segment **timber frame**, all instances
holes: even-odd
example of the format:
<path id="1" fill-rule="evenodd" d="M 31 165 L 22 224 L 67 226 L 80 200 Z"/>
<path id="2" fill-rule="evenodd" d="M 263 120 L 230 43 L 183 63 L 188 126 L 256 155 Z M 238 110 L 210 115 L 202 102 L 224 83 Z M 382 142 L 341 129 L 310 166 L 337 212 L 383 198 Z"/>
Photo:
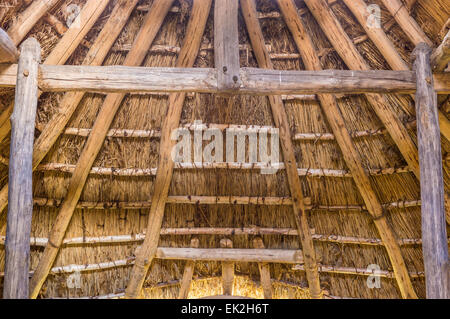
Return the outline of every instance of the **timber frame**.
<path id="1" fill-rule="evenodd" d="M 187 38 L 180 50 L 176 66 L 172 68 L 141 67 L 143 61 L 174 1 L 156 0 L 148 10 L 144 23 L 122 66 L 100 66 L 138 1 L 119 0 L 109 20 L 81 66 L 64 65 L 108 4 L 108 0 L 90 0 L 85 4 L 81 31 L 69 28 L 60 43 L 44 63 L 24 68 L 27 50 L 23 50 L 17 65 L 17 46 L 37 21 L 58 1 L 35 1 L 17 20 L 7 33 L 0 29 L 0 61 L 9 63 L 0 65 L 0 87 L 21 89 L 30 84 L 30 96 L 15 101 L 18 107 L 24 103 L 34 111 L 40 92 L 66 92 L 61 104 L 66 112 L 59 114 L 47 125 L 34 145 L 34 155 L 30 149 L 33 142 L 30 129 L 21 126 L 16 114 L 21 110 L 12 103 L 0 117 L 0 140 L 4 139 L 11 129 L 9 118 L 12 113 L 12 128 L 11 149 L 15 151 L 23 144 L 22 152 L 29 163 L 25 170 L 17 169 L 17 153 L 11 151 L 9 182 L 0 192 L 0 209 L 4 209 L 9 202 L 7 237 L 21 229 L 26 230 L 20 244 L 29 244 L 31 183 L 24 185 L 21 191 L 28 196 L 21 204 L 17 194 L 17 173 L 26 174 L 30 182 L 32 170 L 59 169 L 39 164 L 61 134 L 83 134 L 79 131 L 70 133 L 66 125 L 86 92 L 108 93 L 92 130 L 82 133 L 89 137 L 76 167 L 58 167 L 72 173 L 67 197 L 61 203 L 52 203 L 59 207 L 59 214 L 49 238 L 33 241 L 46 248 L 30 283 L 30 298 L 36 298 L 48 274 L 67 271 L 53 266 L 60 247 L 72 243 L 64 237 L 75 209 L 83 204 L 79 199 L 89 173 L 114 174 L 92 166 L 106 137 L 117 133 L 108 130 L 126 93 L 169 94 L 169 108 L 159 136 L 161 140 L 158 169 L 141 174 L 156 175 L 155 188 L 151 200 L 141 207 L 150 209 L 147 232 L 133 262 L 119 261 L 133 267 L 125 298 L 139 298 L 144 281 L 153 259 L 187 259 L 179 298 L 187 298 L 196 260 L 222 261 L 223 295 L 232 295 L 235 261 L 258 262 L 265 298 L 272 298 L 269 263 L 277 262 L 297 265 L 293 268 L 306 271 L 311 298 L 323 298 L 319 275 L 327 266 L 318 266 L 313 241 L 322 239 L 308 226 L 308 211 L 312 209 L 309 198 L 304 197 L 299 178 L 303 170 L 297 167 L 292 141 L 299 137 L 291 135 L 282 96 L 309 95 L 318 100 L 333 133 L 330 139 L 336 139 L 349 170 L 344 172 L 322 170 L 319 174 L 353 178 L 365 204 L 365 208 L 373 219 L 381 238 L 376 244 L 386 247 L 393 270 L 385 275 L 395 277 L 403 298 L 418 298 L 411 282 L 412 274 L 407 270 L 394 229 L 388 225 L 384 212 L 386 205 L 380 202 L 371 184 L 371 170 L 364 167 L 352 140 L 355 136 L 346 129 L 334 94 L 364 94 L 385 126 L 384 134 L 390 134 L 408 164 L 405 170 L 413 172 L 421 183 L 422 235 L 428 298 L 449 298 L 447 235 L 445 221 L 443 176 L 439 131 L 446 138 L 450 137 L 448 120 L 437 109 L 437 94 L 450 94 L 450 72 L 443 72 L 450 59 L 448 33 L 441 45 L 432 52 L 431 43 L 400 1 L 382 0 L 416 47 L 414 70 L 410 71 L 382 30 L 375 32 L 367 30 L 367 35 L 380 49 L 393 70 L 370 70 L 324 0 L 304 0 L 306 4 L 339 54 L 351 70 L 323 70 L 316 49 L 307 33 L 293 0 L 278 0 L 278 5 L 308 71 L 275 71 L 260 28 L 254 0 L 215 0 L 214 40 L 215 68 L 193 68 L 213 0 L 195 0 L 187 31 Z M 280 131 L 280 139 L 285 160 L 280 167 L 286 170 L 291 196 L 287 198 L 219 198 L 168 196 L 174 169 L 188 169 L 174 165 L 170 155 L 173 144 L 170 133 L 180 125 L 181 110 L 189 92 L 214 93 L 228 98 L 236 94 L 268 96 L 275 125 Z M 299 238 L 301 250 L 266 250 L 261 238 L 255 238 L 252 249 L 234 249 L 230 239 L 222 239 L 220 249 L 201 249 L 196 238 L 191 241 L 191 248 L 182 249 L 158 247 L 166 202 L 220 204 L 222 199 L 225 204 L 291 205 L 297 227 L 287 230 L 267 229 L 263 230 L 241 229 L 242 233 L 257 235 L 289 232 Z M 383 93 L 415 94 L 417 116 L 418 148 L 414 143 L 405 126 L 387 103 Z M 259 68 L 240 68 L 239 61 L 238 19 L 239 3 Z M 21 280 L 11 276 L 4 289 L 7 297 L 28 297 L 27 269 L 20 267 Z M 343 0 L 360 21 L 364 1 Z M 29 218 L 18 225 L 9 222 L 15 211 L 27 211 Z M 335 241 L 372 244 L 369 238 L 340 238 Z M 209 233 L 227 235 L 236 233 L 233 229 L 208 229 Z M 12 262 L 6 267 L 5 276 L 16 268 Z M 218 167 L 221 163 L 208 163 L 203 168 Z M 194 235 L 201 233 L 188 228 L 184 233 Z M 51 205 L 52 200 L 42 199 L 43 205 Z M 7 238 L 4 244 L 7 250 L 12 248 Z M 117 238 L 115 242 L 130 241 L 134 239 Z M 21 141 L 17 130 L 26 135 Z M 156 132 L 141 132 L 148 137 Z M 314 170 L 307 169 L 305 174 L 314 174 Z M 35 60 L 39 60 L 39 54 L 35 51 Z"/>

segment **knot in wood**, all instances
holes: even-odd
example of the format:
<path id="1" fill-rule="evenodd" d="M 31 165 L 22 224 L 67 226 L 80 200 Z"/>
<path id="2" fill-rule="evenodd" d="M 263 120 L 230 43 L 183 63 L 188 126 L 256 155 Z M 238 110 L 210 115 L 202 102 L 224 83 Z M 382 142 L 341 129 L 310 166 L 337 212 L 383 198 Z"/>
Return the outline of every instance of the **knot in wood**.
<path id="1" fill-rule="evenodd" d="M 23 75 L 26 77 L 30 76 L 29 75 L 29 70 L 25 69 L 23 72 Z"/>

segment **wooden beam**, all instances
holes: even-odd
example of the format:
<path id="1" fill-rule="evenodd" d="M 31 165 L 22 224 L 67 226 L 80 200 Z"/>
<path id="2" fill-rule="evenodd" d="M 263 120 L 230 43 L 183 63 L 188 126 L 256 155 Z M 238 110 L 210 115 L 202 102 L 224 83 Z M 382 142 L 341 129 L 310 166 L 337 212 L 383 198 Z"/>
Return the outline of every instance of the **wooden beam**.
<path id="1" fill-rule="evenodd" d="M 240 68 L 239 49 L 238 26 L 238 0 L 222 0 L 220 1 L 215 1 L 214 8 L 214 52 L 215 66 L 217 73 L 218 88 L 227 92 L 236 90 L 240 85 L 239 72 Z"/>
<path id="2" fill-rule="evenodd" d="M 163 219 L 165 206 L 172 177 L 174 164 L 171 154 L 175 141 L 171 140 L 171 134 L 179 125 L 181 113 L 185 98 L 185 93 L 177 93 L 169 95 L 169 104 L 166 116 L 162 125 L 158 170 L 154 184 L 154 190 L 152 196 L 152 202 L 149 214 L 147 229 L 147 236 L 142 246 L 136 253 L 136 261 L 131 273 L 130 279 L 125 294 L 126 298 L 136 298 L 140 296 L 141 291 L 146 275 L 154 257 L 155 257 L 159 240 L 161 226 Z M 188 23 L 184 44 L 177 60 L 176 67 L 192 67 L 198 54 L 201 42 L 210 10 L 211 6 L 211 0 L 194 0 L 190 19 Z"/>
<path id="3" fill-rule="evenodd" d="M 417 85 L 416 102 L 417 124 L 421 179 L 420 183 L 422 204 L 422 236 L 427 298 L 434 299 L 450 299 L 450 290 L 447 266 L 449 261 L 446 228 L 444 202 L 444 194 L 441 146 L 437 113 L 437 97 L 433 90 L 433 84 L 430 61 L 431 49 L 427 44 L 421 43 L 415 49 L 412 55 L 415 59 L 414 68 L 417 73 Z"/>
<path id="4" fill-rule="evenodd" d="M 222 281 L 223 295 L 231 296 L 233 295 L 234 277 L 234 270 L 235 266 L 234 262 L 224 261 L 222 263 Z M 233 248 L 233 244 L 231 240 L 229 238 L 225 238 L 220 240 L 220 247 L 223 249 L 229 249 Z"/>
<path id="5" fill-rule="evenodd" d="M 314 247 L 306 213 L 302 187 L 298 176 L 296 160 L 287 116 L 281 96 L 268 95 L 273 117 L 276 127 L 279 128 L 279 133 L 290 191 L 293 201 L 293 215 L 299 235 L 299 240 L 304 253 L 305 268 L 310 292 L 312 298 L 321 298 L 322 294 Z M 270 59 L 269 54 L 265 45 L 263 34 L 258 20 L 255 1 L 253 0 L 241 0 L 241 8 L 245 21 L 252 46 L 258 63 L 261 68 L 268 69 L 273 69 L 273 65 Z"/>
<path id="6" fill-rule="evenodd" d="M 304 0 L 306 4 L 337 52 L 349 68 L 356 70 L 370 70 L 369 66 L 346 34 L 339 21 L 327 4 L 325 0 Z M 373 109 L 384 125 L 411 169 L 419 179 L 419 175 L 418 153 L 414 142 L 396 112 L 383 95 L 377 94 L 366 94 L 369 103 L 372 105 Z"/>
<path id="7" fill-rule="evenodd" d="M 169 260 L 183 260 L 206 261 L 239 262 L 258 262 L 299 264 L 303 263 L 302 250 L 264 249 L 246 249 L 218 248 L 197 249 L 195 248 L 168 248 L 158 247 L 154 258 Z"/>
<path id="8" fill-rule="evenodd" d="M 194 273 L 195 261 L 188 260 L 185 265 L 183 276 L 181 281 L 179 295 L 178 294 L 178 299 L 187 299 L 191 285 L 193 273 Z M 191 248 L 198 248 L 199 246 L 199 240 L 198 238 L 194 238 L 192 239 L 191 240 Z"/>
<path id="9" fill-rule="evenodd" d="M 414 45 L 417 45 L 422 42 L 427 43 L 431 48 L 433 45 L 432 41 L 428 38 L 414 19 L 410 15 L 408 11 L 407 7 L 405 7 L 401 0 L 382 0 L 382 2 L 391 14 L 407 36 Z"/>
<path id="10" fill-rule="evenodd" d="M 9 199 L 10 203 L 8 207 L 5 254 L 5 276 L 3 292 L 3 297 L 7 299 L 28 299 L 29 293 L 29 280 L 28 276 L 29 268 L 30 248 L 29 244 L 33 209 L 32 173 L 32 160 L 34 133 L 34 126 L 37 108 L 38 92 L 38 67 L 41 57 L 40 46 L 37 40 L 29 37 L 22 45 L 18 69 L 17 84 L 15 96 L 16 107 L 12 116 L 12 129 L 9 174 Z"/>
<path id="11" fill-rule="evenodd" d="M 97 20 L 108 4 L 110 0 L 89 0 L 83 7 L 75 22 L 72 26 L 61 39 L 43 63 L 49 65 L 63 65 L 73 53 Z M 13 110 L 14 104 L 10 103 L 8 107 L 4 110 L 0 116 L 0 143 L 6 138 L 10 131 L 11 127 L 9 117 Z M 40 6 L 34 10 L 50 9 L 49 5 L 55 1 L 48 0 L 46 1 L 36 1 L 27 8 L 24 13 L 36 4 L 43 2 L 46 2 L 46 6 Z M 46 11 L 38 12 L 40 18 Z M 34 13 L 29 19 L 31 19 L 35 17 Z M 30 21 L 24 20 L 25 25 Z M 19 33 L 23 29 L 18 29 Z M 13 34 L 9 33 L 12 38 Z"/>
<path id="12" fill-rule="evenodd" d="M 8 30 L 8 33 L 16 46 L 21 42 L 37 22 L 50 10 L 62 0 L 35 0 L 21 13 L 17 16 L 13 23 Z"/>
<path id="13" fill-rule="evenodd" d="M 448 64 L 450 61 L 450 31 L 449 31 L 444 38 L 442 43 L 434 50 L 431 56 L 431 62 L 432 70 L 439 71 L 443 71 L 447 68 Z"/>
<path id="14" fill-rule="evenodd" d="M 6 32 L 1 28 L 0 29 L 0 63 L 13 63 L 17 61 L 19 57 L 19 54 L 16 46 L 13 42 L 12 40 Z"/>
<path id="15" fill-rule="evenodd" d="M 86 143 L 83 150 L 74 173 L 70 181 L 67 194 L 51 232 L 49 242 L 52 244 L 47 246 L 45 250 L 31 281 L 31 297 L 36 298 L 46 278 L 57 255 L 62 242 L 83 189 L 90 169 L 101 148 L 107 132 L 113 120 L 115 115 L 126 94 L 109 94 L 105 99 L 101 109 L 93 126 L 93 130 Z M 152 9 L 147 15 L 143 24 L 135 40 L 133 48 L 129 53 L 124 61 L 124 65 L 128 66 L 141 64 L 146 56 L 147 51 L 157 34 L 173 1 L 159 0 L 153 2 Z"/>
<path id="16" fill-rule="evenodd" d="M 128 20 L 129 17 L 138 0 L 119 0 L 110 15 L 110 16 L 81 64 L 86 65 L 100 65 L 103 61 Z M 66 125 L 84 96 L 83 92 L 66 93 L 59 104 L 59 110 L 47 124 L 34 144 L 33 161 L 33 169 L 35 169 L 43 159 L 54 144 L 63 131 Z M 8 203 L 8 185 L 5 185 L 0 192 L 0 215 Z M 98 4 L 95 0 L 91 3 Z"/>
<path id="17" fill-rule="evenodd" d="M 319 94 L 318 97 L 324 114 L 334 134 L 345 161 L 350 170 L 356 185 L 376 226 L 385 246 L 392 264 L 401 293 L 404 298 L 418 298 L 414 290 L 397 240 L 393 230 L 388 223 L 381 204 L 372 186 L 368 175 L 363 167 L 361 158 L 353 143 L 344 121 L 337 103 L 335 97 L 331 95 Z M 312 70 L 321 70 L 321 64 L 315 48 L 311 39 L 301 19 L 297 14 L 295 3 L 291 0 L 278 0 L 279 5 L 281 10 L 299 51 L 302 55 L 302 59 L 307 69 Z"/>
<path id="18" fill-rule="evenodd" d="M 272 286 L 270 272 L 270 265 L 267 263 L 258 263 L 258 269 L 259 267 L 261 285 L 263 289 L 264 297 L 266 299 L 272 299 Z M 264 249 L 265 247 L 263 241 L 261 237 L 256 237 L 253 241 L 253 245 L 255 249 Z"/>

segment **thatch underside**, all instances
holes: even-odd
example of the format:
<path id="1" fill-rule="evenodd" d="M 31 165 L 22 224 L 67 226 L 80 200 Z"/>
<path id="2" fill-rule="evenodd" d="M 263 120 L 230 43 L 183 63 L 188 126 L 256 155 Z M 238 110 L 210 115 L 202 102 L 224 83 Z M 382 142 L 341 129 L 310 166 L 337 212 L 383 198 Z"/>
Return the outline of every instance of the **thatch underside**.
<path id="1" fill-rule="evenodd" d="M 381 278 L 381 289 L 368 289 L 367 276 L 356 273 L 374 263 L 382 270 L 392 274 L 392 267 L 385 249 L 381 243 L 369 245 L 363 243 L 321 240 L 316 236 L 314 242 L 318 261 L 323 268 L 320 272 L 320 283 L 329 296 L 355 298 L 401 298 L 395 279 L 388 275 Z M 345 209 L 349 206 L 363 206 L 364 202 L 351 177 L 299 175 L 305 195 L 315 209 L 309 210 L 309 222 L 316 235 L 380 239 L 370 214 L 363 210 Z M 296 229 L 290 205 L 167 203 L 162 228 L 243 228 L 247 227 Z M 212 196 L 291 197 L 284 169 L 273 175 L 261 175 L 259 170 L 213 169 L 175 169 L 169 196 Z M 181 123 L 187 124 L 200 120 L 205 123 L 274 126 L 267 97 L 237 96 L 229 99 L 209 94 L 194 94 L 185 100 Z M 77 208 L 65 237 L 69 239 L 130 235 L 130 239 L 146 230 L 149 209 L 106 208 Z M 120 297 L 127 285 L 131 269 L 129 265 L 82 272 L 80 288 L 67 288 L 68 273 L 51 273 L 39 295 L 43 298 L 91 297 L 116 294 Z M 154 177 L 149 174 L 138 176 L 107 174 L 90 174 L 79 202 L 108 203 L 149 202 L 153 189 Z M 142 137 L 108 136 L 93 166 L 120 169 L 150 169 L 158 167 L 159 139 L 149 134 Z M 168 97 L 163 95 L 127 95 L 110 129 L 159 131 L 167 110 Z M 187 0 L 174 2 L 179 9 L 169 13 L 154 43 L 155 49 L 149 53 L 143 66 L 173 67 L 182 44 L 192 2 Z M 53 266 L 97 264 L 132 259 L 141 239 L 109 243 L 80 243 L 63 246 Z M 348 171 L 335 139 L 299 139 L 293 140 L 298 168 Z M 275 68 L 281 70 L 303 70 L 304 66 L 282 17 L 260 19 L 266 43 L 270 48 Z M 366 169 L 402 168 L 407 165 L 388 134 L 368 134 L 352 139 Z M 370 178 L 380 203 L 388 203 L 420 200 L 420 184 L 409 170 L 394 171 L 389 174 L 372 174 Z M 145 296 L 151 298 L 177 298 L 185 261 L 154 260 L 145 282 Z M 310 99 L 289 99 L 284 102 L 292 133 L 331 133 L 318 101 Z M 363 95 L 339 96 L 338 104 L 348 130 L 352 132 L 379 130 L 383 126 Z M 331 7 L 362 55 L 373 69 L 391 69 L 372 42 L 364 38 L 364 30 L 341 1 L 336 1 Z M 450 15 L 446 0 L 419 0 L 412 9 L 412 15 L 436 45 L 442 41 L 442 30 Z M 287 264 L 272 264 L 273 298 L 309 298 L 305 272 Z M 386 209 L 385 213 L 398 239 L 421 239 L 421 220 L 420 207 L 417 203 L 410 207 L 399 206 Z M 151 0 L 141 0 L 106 59 L 103 65 L 121 65 L 138 31 Z M 34 198 L 65 199 L 71 172 L 50 170 L 36 170 L 34 177 Z M 210 278 L 203 280 L 194 280 L 189 297 L 197 298 L 222 294 L 220 281 L 221 265 L 216 262 L 199 262 L 195 264 L 194 278 Z M 302 1 L 296 1 L 314 41 L 321 54 L 323 69 L 347 69 Z M 62 135 L 42 163 L 76 164 L 87 138 L 81 134 Z M 235 294 L 253 298 L 263 298 L 257 263 L 236 263 Z M 104 99 L 104 94 L 85 94 L 67 128 L 91 129 Z M 425 297 L 421 243 L 416 241 L 400 247 L 418 297 Z M 36 204 L 33 217 L 32 237 L 47 239 L 58 212 L 58 208 Z M 413 46 L 379 1 L 373 1 L 382 7 L 382 25 L 391 24 L 387 32 L 404 60 L 409 63 Z M 42 46 L 43 60 L 51 52 L 61 36 L 51 24 L 44 19 L 36 24 L 29 35 L 37 38 Z M 232 238 L 234 248 L 252 248 L 253 234 L 227 235 L 199 234 L 200 248 L 219 248 L 221 238 Z M 104 13 L 66 64 L 80 64 L 111 12 L 115 1 L 111 1 Z M 63 93 L 45 93 L 40 97 L 38 109 L 38 128 L 43 127 L 56 113 Z M 414 102 L 410 96 L 387 95 L 389 102 L 406 125 L 416 118 L 412 113 Z M 266 249 L 300 249 L 298 238 L 289 234 L 261 235 Z M 240 14 L 239 25 L 241 67 L 257 67 L 243 19 Z M 189 247 L 192 235 L 162 234 L 159 247 Z M 25 1 L 15 0 L 15 5 L 0 20 L 0 26 L 7 30 L 15 14 L 25 9 Z M 214 67 L 214 52 L 208 48 L 200 51 L 194 67 Z M 209 18 L 202 43 L 203 48 L 213 47 L 213 10 Z M 258 10 L 263 13 L 280 12 L 275 1 L 257 0 Z M 43 246 L 32 245 L 31 270 L 35 269 L 43 252 Z M 14 96 L 13 90 L 3 90 L 0 97 L 1 105 L 5 108 Z M 7 183 L 8 166 L 0 164 L 1 187 Z M 9 158 L 9 139 L 0 144 L 0 156 Z M 65 21 L 63 7 L 57 6 L 51 13 L 61 21 Z M 4 237 L 6 228 L 6 213 L 0 216 L 0 235 Z M 442 138 L 443 157 L 448 159 L 450 144 Z M 0 272 L 4 266 L 4 248 L 0 245 Z M 82 0 L 66 0 L 63 4 L 84 4 Z M 415 127 L 409 124 L 408 129 L 411 136 L 416 139 Z M 450 174 L 448 160 L 444 162 L 444 174 Z M 349 272 L 326 270 L 343 268 Z M 337 209 L 327 209 L 328 206 L 342 206 Z"/>

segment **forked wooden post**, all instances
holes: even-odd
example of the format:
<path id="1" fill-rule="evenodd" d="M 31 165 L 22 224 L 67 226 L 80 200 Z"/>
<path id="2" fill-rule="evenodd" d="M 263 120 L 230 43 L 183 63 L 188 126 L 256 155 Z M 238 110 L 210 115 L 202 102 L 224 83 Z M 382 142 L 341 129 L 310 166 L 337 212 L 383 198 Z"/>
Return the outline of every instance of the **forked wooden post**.
<path id="1" fill-rule="evenodd" d="M 181 283 L 180 291 L 179 292 L 178 299 L 187 299 L 189 292 L 192 280 L 193 272 L 194 274 L 195 261 L 189 260 L 188 260 L 185 265 L 183 276 Z M 199 240 L 198 238 L 194 238 L 192 239 L 191 240 L 191 248 L 198 248 L 199 246 Z"/>
<path id="2" fill-rule="evenodd" d="M 29 297 L 29 276 L 30 236 L 33 206 L 32 185 L 32 159 L 35 123 L 38 95 L 38 69 L 41 55 L 39 42 L 33 37 L 24 42 L 21 48 L 21 54 L 19 59 L 14 111 L 11 118 L 12 128 L 10 152 L 9 181 L 9 202 L 7 220 L 6 241 L 5 248 L 6 254 L 5 261 L 4 298 L 25 299 Z"/>
<path id="3" fill-rule="evenodd" d="M 19 56 L 16 46 L 12 40 L 9 36 L 4 30 L 0 28 L 0 63 L 11 63 L 16 62 Z"/>
<path id="4" fill-rule="evenodd" d="M 272 288 L 270 272 L 270 264 L 266 263 L 258 263 L 258 265 L 260 273 L 260 277 L 261 285 L 263 289 L 264 297 L 266 299 L 272 299 Z M 261 237 L 256 237 L 253 241 L 253 245 L 255 249 L 264 249 L 265 247 L 263 241 Z"/>
<path id="5" fill-rule="evenodd" d="M 423 254 L 425 267 L 426 293 L 427 298 L 438 299 L 450 299 L 448 277 L 448 251 L 444 204 L 444 193 L 441 148 L 437 110 L 437 97 L 433 87 L 433 81 L 430 62 L 431 48 L 425 43 L 419 43 L 413 52 L 414 64 L 417 80 L 416 105 L 418 145 L 419 150 L 421 198 Z"/>
<path id="6" fill-rule="evenodd" d="M 227 262 L 223 261 L 222 264 L 222 277 L 223 295 L 226 295 L 231 296 L 233 291 L 234 275 L 234 269 L 235 265 L 234 262 Z M 231 240 L 229 239 L 221 239 L 220 244 L 221 248 L 233 248 L 233 244 Z"/>

